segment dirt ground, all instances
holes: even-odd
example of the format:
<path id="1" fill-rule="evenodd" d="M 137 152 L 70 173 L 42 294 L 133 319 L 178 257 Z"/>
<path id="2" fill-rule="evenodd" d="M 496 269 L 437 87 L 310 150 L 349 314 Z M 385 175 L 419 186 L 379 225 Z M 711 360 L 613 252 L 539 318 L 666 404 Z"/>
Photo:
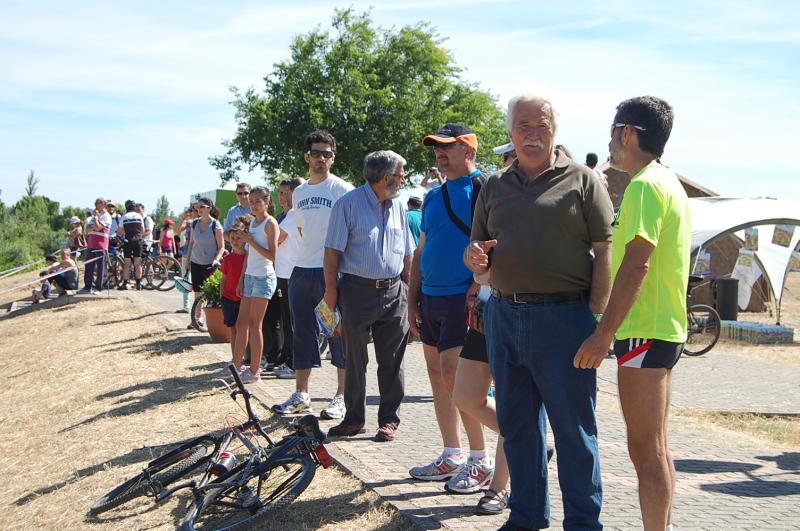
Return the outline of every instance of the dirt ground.
<path id="1" fill-rule="evenodd" d="M 160 507 L 148 502 L 91 518 L 87 511 L 95 500 L 139 470 L 171 443 L 221 428 L 226 415 L 244 416 L 213 377 L 224 365 L 219 355 L 226 347 L 208 343 L 206 338 L 191 332 L 169 329 L 154 316 L 135 309 L 128 299 L 91 301 L 0 321 L 0 365 L 4 381 L 0 394 L 0 464 L 10 480 L 0 485 L 0 529 L 174 529 L 186 509 L 189 492 L 179 492 Z M 319 470 L 310 487 L 281 519 L 287 529 L 407 529 L 408 523 L 352 477 L 333 467 Z M 273 430 L 277 428 L 263 409 L 258 412 Z"/>

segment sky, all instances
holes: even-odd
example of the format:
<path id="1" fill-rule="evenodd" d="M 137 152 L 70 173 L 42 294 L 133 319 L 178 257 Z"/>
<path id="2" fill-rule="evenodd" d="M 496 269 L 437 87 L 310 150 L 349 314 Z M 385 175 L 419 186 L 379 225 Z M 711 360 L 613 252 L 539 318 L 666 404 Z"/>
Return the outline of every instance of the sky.
<path id="1" fill-rule="evenodd" d="M 503 107 L 515 93 L 547 94 L 559 113 L 558 142 L 566 145 L 579 161 L 590 150 L 605 158 L 615 105 L 628 97 L 649 94 L 668 100 L 675 110 L 675 124 L 663 160 L 681 174 L 725 196 L 748 197 L 767 196 L 800 201 L 800 167 L 791 155 L 800 143 L 800 10 L 794 1 L 673 1 L 537 2 L 445 0 L 334 3 L 297 1 L 156 2 L 26 1 L 1 0 L 0 17 L 0 200 L 11 205 L 24 194 L 26 176 L 33 169 L 39 179 L 39 192 L 64 205 L 89 206 L 97 196 L 141 201 L 151 210 L 162 193 L 177 212 L 193 193 L 216 189 L 220 180 L 207 158 L 225 151 L 220 142 L 236 133 L 230 87 L 263 89 L 263 79 L 278 61 L 287 60 L 292 39 L 317 27 L 328 28 L 335 8 L 370 9 L 376 25 L 389 28 L 429 21 L 451 52 L 463 78 L 494 94 Z M 252 183 L 264 178 L 257 172 L 241 178 Z"/>

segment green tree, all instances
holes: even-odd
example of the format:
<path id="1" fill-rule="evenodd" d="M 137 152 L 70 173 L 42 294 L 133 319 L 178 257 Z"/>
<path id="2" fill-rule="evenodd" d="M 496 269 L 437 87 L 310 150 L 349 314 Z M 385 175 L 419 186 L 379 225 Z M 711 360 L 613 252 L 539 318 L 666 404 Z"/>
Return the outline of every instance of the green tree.
<path id="1" fill-rule="evenodd" d="M 35 175 L 34 169 L 30 171 L 26 179 L 26 187 L 25 192 L 28 197 L 35 196 L 38 188 L 39 180 Z"/>
<path id="2" fill-rule="evenodd" d="M 174 218 L 174 213 L 170 209 L 169 201 L 165 195 L 161 195 L 157 200 L 156 206 L 153 212 L 152 216 L 154 220 L 156 226 L 162 226 L 166 218 Z"/>
<path id="3" fill-rule="evenodd" d="M 237 178 L 237 172 L 246 166 L 250 171 L 260 167 L 273 181 L 280 175 L 305 173 L 308 167 L 300 153 L 305 135 L 314 128 L 328 129 L 337 138 L 337 159 L 333 171 L 355 183 L 360 182 L 363 158 L 366 153 L 380 149 L 393 149 L 407 158 L 407 173 L 422 173 L 433 161 L 432 154 L 419 143 L 423 135 L 437 131 L 445 122 L 465 122 L 475 130 L 483 147 L 478 154 L 478 163 L 495 168 L 500 162 L 490 148 L 506 141 L 503 114 L 494 96 L 461 79 L 459 69 L 436 32 L 426 22 L 397 29 L 374 28 L 368 13 L 357 14 L 348 9 L 335 12 L 332 22 L 332 32 L 319 29 L 295 38 L 290 47 L 291 59 L 274 65 L 274 71 L 266 77 L 263 95 L 251 88 L 243 92 L 233 89 L 237 129 L 234 138 L 223 142 L 226 153 L 208 159 L 219 172 L 223 182 Z"/>

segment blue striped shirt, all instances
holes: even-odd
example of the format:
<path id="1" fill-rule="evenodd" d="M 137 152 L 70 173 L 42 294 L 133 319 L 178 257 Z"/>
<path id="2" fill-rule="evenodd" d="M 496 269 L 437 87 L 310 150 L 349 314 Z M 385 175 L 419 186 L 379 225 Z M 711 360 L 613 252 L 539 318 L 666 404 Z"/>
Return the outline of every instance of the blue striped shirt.
<path id="1" fill-rule="evenodd" d="M 398 276 L 402 272 L 404 258 L 412 254 L 415 247 L 408 225 L 404 206 L 399 198 L 381 203 L 368 183 L 347 193 L 334 204 L 329 221 L 325 247 L 340 251 L 339 271 L 371 279 L 383 279 Z"/>

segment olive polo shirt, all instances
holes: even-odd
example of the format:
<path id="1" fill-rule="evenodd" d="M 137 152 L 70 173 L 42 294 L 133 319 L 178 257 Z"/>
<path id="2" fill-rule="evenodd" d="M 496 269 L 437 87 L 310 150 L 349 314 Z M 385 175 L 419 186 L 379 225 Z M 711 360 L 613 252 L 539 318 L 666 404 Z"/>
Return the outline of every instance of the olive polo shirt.
<path id="1" fill-rule="evenodd" d="M 526 176 L 516 161 L 497 178 L 488 179 L 483 186 L 476 203 L 470 239 L 482 241 L 496 239 L 498 243 L 491 252 L 490 285 L 504 293 L 549 293 L 590 289 L 592 273 L 591 243 L 596 242 L 610 242 L 612 237 L 613 208 L 608 192 L 590 169 L 573 161 L 557 150 L 555 163 L 536 178 Z"/>

